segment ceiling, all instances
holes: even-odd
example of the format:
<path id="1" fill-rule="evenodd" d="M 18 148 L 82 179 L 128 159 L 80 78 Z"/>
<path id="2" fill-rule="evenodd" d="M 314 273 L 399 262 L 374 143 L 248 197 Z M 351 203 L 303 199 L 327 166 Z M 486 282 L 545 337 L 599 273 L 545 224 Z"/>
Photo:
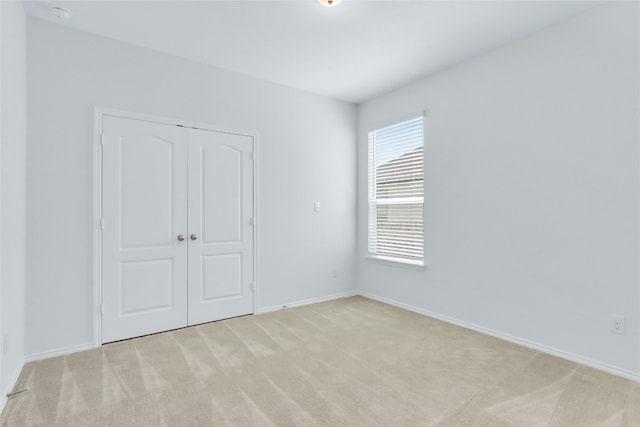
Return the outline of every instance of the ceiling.
<path id="1" fill-rule="evenodd" d="M 262 1 L 147 1 L 79 1 L 52 0 L 48 1 L 23 1 L 28 15 L 63 25 L 234 71 L 284 85 L 355 103 L 362 102 L 570 17 L 598 4 L 593 1 L 398 1 L 347 0 L 333 8 L 321 7 L 316 0 Z M 66 21 L 53 17 L 48 11 L 53 4 L 72 11 L 71 19 Z"/>

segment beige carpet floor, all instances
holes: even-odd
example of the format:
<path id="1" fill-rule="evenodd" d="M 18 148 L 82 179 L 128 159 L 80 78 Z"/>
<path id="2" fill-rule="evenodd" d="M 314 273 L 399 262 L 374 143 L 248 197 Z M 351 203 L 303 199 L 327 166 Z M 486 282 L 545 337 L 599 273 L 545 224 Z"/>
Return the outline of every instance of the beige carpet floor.
<path id="1" fill-rule="evenodd" d="M 397 308 L 360 297 L 354 297 L 260 315 L 237 318 L 106 345 L 102 348 L 26 364 L 16 389 L 27 387 L 30 391 L 11 397 L 0 419 L 4 426 L 365 426 L 640 426 L 640 384 Z"/>

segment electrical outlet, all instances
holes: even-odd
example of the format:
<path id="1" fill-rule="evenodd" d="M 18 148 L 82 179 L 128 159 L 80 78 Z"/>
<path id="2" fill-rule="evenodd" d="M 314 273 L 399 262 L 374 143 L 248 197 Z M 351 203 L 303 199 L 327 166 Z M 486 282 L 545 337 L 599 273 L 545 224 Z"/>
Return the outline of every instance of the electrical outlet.
<path id="1" fill-rule="evenodd" d="M 2 352 L 3 356 L 6 356 L 8 354 L 9 348 L 9 337 L 6 333 L 3 337 L 2 344 Z"/>
<path id="2" fill-rule="evenodd" d="M 621 316 L 612 316 L 611 319 L 612 320 L 611 327 L 611 332 L 623 335 L 626 334 L 626 321 L 625 317 Z"/>
<path id="3" fill-rule="evenodd" d="M 320 212 L 321 208 L 321 203 L 319 201 L 315 201 L 314 204 L 314 212 Z"/>
<path id="4" fill-rule="evenodd" d="M 338 276 L 338 270 L 334 268 L 332 271 L 332 276 L 333 278 L 337 278 Z"/>

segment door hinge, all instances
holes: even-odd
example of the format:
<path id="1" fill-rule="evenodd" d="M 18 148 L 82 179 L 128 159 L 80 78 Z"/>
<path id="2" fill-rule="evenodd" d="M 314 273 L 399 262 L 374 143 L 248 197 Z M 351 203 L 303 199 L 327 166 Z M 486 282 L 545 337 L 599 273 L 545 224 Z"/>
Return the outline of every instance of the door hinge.
<path id="1" fill-rule="evenodd" d="M 254 217 L 251 217 L 249 220 L 251 226 L 254 226 L 255 224 Z"/>
<path id="2" fill-rule="evenodd" d="M 251 152 L 249 153 L 250 159 L 251 160 L 253 161 L 254 159 L 254 152 Z"/>
<path id="3" fill-rule="evenodd" d="M 98 221 L 98 228 L 101 230 L 103 230 L 104 226 L 104 222 L 103 218 L 100 218 Z"/>
<path id="4" fill-rule="evenodd" d="M 251 284 L 251 288 L 250 286 L 251 292 L 255 292 L 255 282 L 254 282 L 252 283 Z"/>
<path id="5" fill-rule="evenodd" d="M 105 136 L 102 132 L 99 136 L 99 141 L 100 145 L 104 145 Z"/>
<path id="6" fill-rule="evenodd" d="M 103 303 L 100 303 L 99 307 L 100 311 L 100 315 L 103 315 L 104 313 L 103 307 Z"/>

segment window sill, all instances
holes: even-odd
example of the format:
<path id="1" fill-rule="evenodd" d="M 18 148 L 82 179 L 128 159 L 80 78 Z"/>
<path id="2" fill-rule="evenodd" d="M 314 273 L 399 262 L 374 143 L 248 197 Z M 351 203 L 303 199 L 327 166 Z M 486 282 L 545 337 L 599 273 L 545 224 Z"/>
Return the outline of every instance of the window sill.
<path id="1" fill-rule="evenodd" d="M 368 261 L 375 263 L 383 264 L 399 268 L 404 268 L 422 271 L 426 271 L 426 266 L 423 261 L 418 261 L 404 260 L 396 258 L 369 255 L 364 258 Z"/>

